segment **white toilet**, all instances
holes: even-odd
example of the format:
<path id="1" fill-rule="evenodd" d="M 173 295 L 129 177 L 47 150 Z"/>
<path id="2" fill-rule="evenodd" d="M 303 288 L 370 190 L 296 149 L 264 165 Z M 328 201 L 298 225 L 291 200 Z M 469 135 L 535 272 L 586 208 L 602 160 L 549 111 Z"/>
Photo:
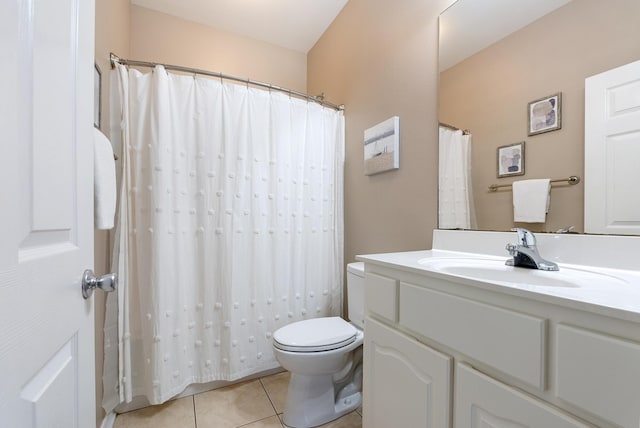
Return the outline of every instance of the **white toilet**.
<path id="1" fill-rule="evenodd" d="M 339 317 L 328 317 L 305 320 L 290 324 L 275 331 L 273 335 L 274 353 L 281 366 L 291 372 L 283 421 L 287 426 L 297 428 L 307 428 L 321 425 L 337 418 L 359 407 L 362 401 L 362 345 L 364 337 L 364 263 L 358 262 L 347 265 L 347 292 L 350 323 Z"/>

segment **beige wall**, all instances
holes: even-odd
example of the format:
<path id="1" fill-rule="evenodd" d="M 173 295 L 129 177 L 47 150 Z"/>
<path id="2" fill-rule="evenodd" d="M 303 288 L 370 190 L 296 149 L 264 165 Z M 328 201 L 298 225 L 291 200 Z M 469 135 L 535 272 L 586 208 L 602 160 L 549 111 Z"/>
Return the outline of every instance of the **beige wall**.
<path id="1" fill-rule="evenodd" d="M 476 208 L 479 228 L 487 230 L 507 230 L 514 227 L 511 190 L 489 193 L 486 188 L 493 183 L 505 184 L 519 179 L 542 178 L 560 178 L 584 174 L 584 78 L 638 59 L 640 52 L 640 26 L 637 21 L 640 11 L 640 3 L 636 0 L 582 0 L 575 1 L 442 73 L 440 80 L 440 118 L 443 122 L 470 129 L 473 135 L 473 152 L 472 169 Z M 551 195 L 551 205 L 546 224 L 524 225 L 536 231 L 553 231 L 568 225 L 575 225 L 578 231 L 583 231 L 583 210 L 584 188 L 582 183 L 576 186 L 554 186 Z M 527 102 L 562 91 L 562 130 L 527 137 Z M 496 147 L 525 141 L 525 176 L 496 179 Z"/>
<path id="2" fill-rule="evenodd" d="M 95 59 L 102 72 L 102 113 L 101 128 L 103 132 L 108 133 L 109 129 L 108 125 L 110 120 L 109 109 L 109 93 L 110 51 L 126 57 L 129 53 L 130 37 L 130 5 L 129 0 L 95 0 L 95 12 L 96 16 L 95 23 Z"/>
<path id="3" fill-rule="evenodd" d="M 452 0 L 405 0 L 398 2 L 383 0 L 350 0 L 327 31 L 308 54 L 308 93 L 324 92 L 327 100 L 346 104 L 345 231 L 345 262 L 351 262 L 357 254 L 430 248 L 437 219 L 437 51 L 438 42 L 437 19 L 439 14 Z M 365 176 L 363 166 L 363 130 L 395 115 L 400 116 L 400 169 L 371 176 Z"/>
<path id="4" fill-rule="evenodd" d="M 131 5 L 131 46 L 130 55 L 132 59 L 186 66 L 213 71 L 266 82 L 303 92 L 306 92 L 306 54 L 245 37 L 235 35 L 148 9 Z"/>

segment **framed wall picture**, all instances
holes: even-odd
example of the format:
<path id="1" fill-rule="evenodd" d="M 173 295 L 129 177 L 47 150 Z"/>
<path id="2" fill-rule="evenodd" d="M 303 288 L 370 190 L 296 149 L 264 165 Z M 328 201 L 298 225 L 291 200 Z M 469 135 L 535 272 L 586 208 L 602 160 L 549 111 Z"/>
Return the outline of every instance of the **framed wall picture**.
<path id="1" fill-rule="evenodd" d="M 94 127 L 100 129 L 101 121 L 101 73 L 100 69 L 98 65 L 94 63 Z"/>
<path id="2" fill-rule="evenodd" d="M 562 123 L 561 116 L 562 93 L 557 93 L 528 103 L 528 136 L 531 136 L 561 129 Z"/>
<path id="3" fill-rule="evenodd" d="M 497 148 L 497 177 L 499 178 L 511 176 L 525 175 L 525 142 L 523 141 L 512 145 L 502 146 Z"/>
<path id="4" fill-rule="evenodd" d="M 371 175 L 399 168 L 399 117 L 395 116 L 364 131 L 364 169 L 365 175 Z"/>

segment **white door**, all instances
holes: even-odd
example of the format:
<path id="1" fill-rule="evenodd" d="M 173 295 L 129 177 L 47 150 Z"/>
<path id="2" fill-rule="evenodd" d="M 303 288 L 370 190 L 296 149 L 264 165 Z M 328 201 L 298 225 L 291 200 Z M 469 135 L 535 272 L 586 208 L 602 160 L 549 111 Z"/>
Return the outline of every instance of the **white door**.
<path id="1" fill-rule="evenodd" d="M 0 426 L 10 428 L 48 427 L 65 428 L 89 428 L 95 426 L 93 299 L 83 300 L 80 282 L 83 270 L 93 266 L 93 84 L 94 0 L 12 0 L 2 2 L 0 14 L 0 51 L 2 55 L 0 70 L 0 404 Z"/>
<path id="2" fill-rule="evenodd" d="M 585 84 L 585 232 L 590 233 L 639 235 L 640 231 L 640 144 L 640 61 L 631 63 L 586 79 Z"/>

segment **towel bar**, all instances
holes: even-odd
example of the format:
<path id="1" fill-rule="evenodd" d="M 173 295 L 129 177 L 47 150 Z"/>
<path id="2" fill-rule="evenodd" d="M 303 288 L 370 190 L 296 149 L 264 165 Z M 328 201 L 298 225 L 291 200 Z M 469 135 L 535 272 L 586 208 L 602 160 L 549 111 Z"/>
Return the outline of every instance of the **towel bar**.
<path id="1" fill-rule="evenodd" d="M 575 185 L 579 183 L 580 183 L 581 180 L 579 176 L 574 175 L 567 178 L 561 179 L 554 179 L 550 180 L 551 183 L 562 182 L 566 182 L 571 185 Z M 507 187 L 511 187 L 511 183 L 507 184 L 493 184 L 488 187 L 488 191 L 491 192 L 495 192 L 499 189 L 497 188 Z"/>

